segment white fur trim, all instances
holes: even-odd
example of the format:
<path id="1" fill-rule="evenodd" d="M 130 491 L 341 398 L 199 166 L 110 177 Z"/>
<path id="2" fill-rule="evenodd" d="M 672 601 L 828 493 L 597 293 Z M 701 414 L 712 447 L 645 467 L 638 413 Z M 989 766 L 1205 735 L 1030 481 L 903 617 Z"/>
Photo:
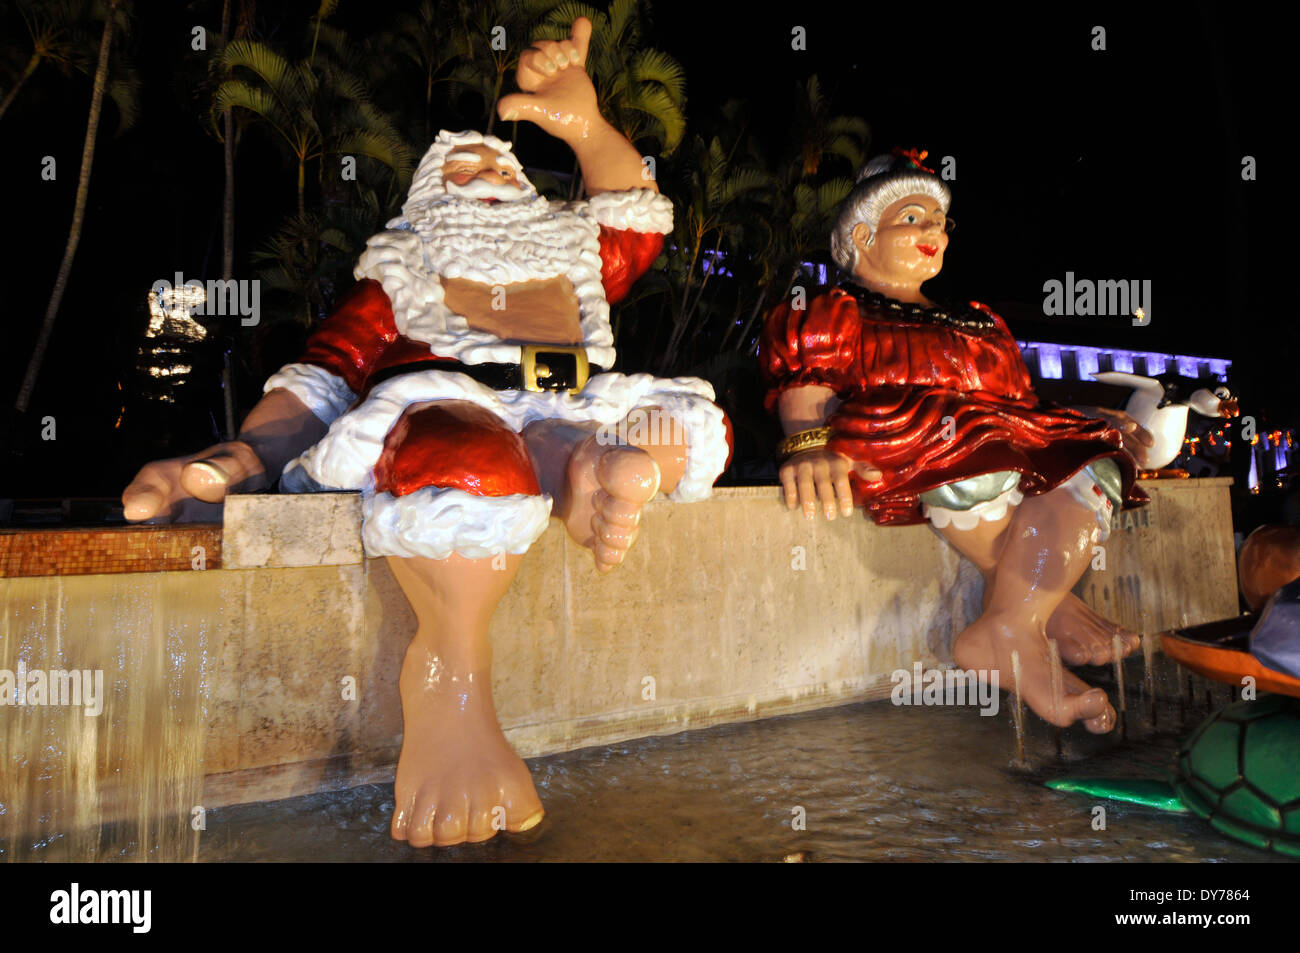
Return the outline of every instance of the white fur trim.
<path id="1" fill-rule="evenodd" d="M 264 394 L 278 387 L 290 391 L 321 420 L 328 425 L 341 416 L 355 401 L 357 396 L 341 377 L 316 365 L 300 363 L 285 365 L 264 384 Z"/>
<path id="2" fill-rule="evenodd" d="M 690 447 L 684 476 L 669 498 L 686 502 L 709 498 L 713 484 L 724 467 L 728 453 L 723 412 L 713 403 L 714 393 L 710 383 L 696 378 L 659 379 L 649 375 L 600 374 L 590 379 L 581 393 L 513 391 L 495 391 L 461 373 L 427 370 L 403 374 L 375 386 L 365 401 L 335 421 L 324 438 L 286 468 L 280 484 L 291 493 L 317 489 L 369 489 L 372 484 L 372 470 L 382 451 L 384 439 L 408 405 L 419 402 L 451 399 L 469 401 L 492 412 L 517 433 L 535 420 L 556 419 L 615 426 L 635 408 L 661 407 L 682 424 Z"/>
<path id="3" fill-rule="evenodd" d="M 550 497 L 519 494 L 500 496 L 479 496 L 454 488 L 426 487 L 404 496 L 396 497 L 389 493 L 366 494 L 363 500 L 363 540 L 367 556 L 423 557 L 433 559 L 446 559 L 454 552 L 468 559 L 483 559 L 505 553 L 522 554 L 546 531 L 552 503 Z"/>
<path id="4" fill-rule="evenodd" d="M 586 201 L 587 211 L 597 224 L 616 229 L 661 234 L 671 233 L 673 225 L 673 204 L 665 195 L 648 189 L 630 189 L 622 191 L 614 191 L 597 194 Z"/>
<path id="5" fill-rule="evenodd" d="M 973 530 L 981 520 L 995 522 L 1005 517 L 1009 507 L 1019 505 L 1024 496 L 1016 487 L 1012 487 L 992 499 L 977 504 L 966 510 L 956 510 L 944 507 L 922 504 L 923 513 L 934 527 L 941 529 L 951 524 L 961 531 Z"/>

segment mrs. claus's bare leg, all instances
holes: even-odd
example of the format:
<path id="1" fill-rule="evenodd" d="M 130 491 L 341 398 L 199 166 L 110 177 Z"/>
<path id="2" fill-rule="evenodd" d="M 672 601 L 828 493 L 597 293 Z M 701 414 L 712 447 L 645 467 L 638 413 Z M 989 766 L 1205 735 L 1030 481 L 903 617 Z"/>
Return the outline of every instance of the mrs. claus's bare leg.
<path id="1" fill-rule="evenodd" d="M 1024 501 L 1012 511 L 992 577 L 992 584 L 984 615 L 960 634 L 954 645 L 954 658 L 962 668 L 999 672 L 1000 685 L 1017 691 L 1034 711 L 1049 722 L 1063 726 L 1082 720 L 1091 732 L 1106 732 L 1114 726 L 1115 715 L 1103 690 L 1090 688 L 1075 676 L 1064 672 L 1061 698 L 1054 698 L 1046 624 L 1090 563 L 1092 542 L 1099 529 L 1094 511 L 1080 504 L 1070 491 L 1062 487 Z M 1019 651 L 1022 684 L 1016 685 L 1012 674 L 1011 651 Z"/>
<path id="2" fill-rule="evenodd" d="M 1130 654 L 1141 644 L 1138 635 L 1098 614 L 1072 593 L 1067 593 L 1046 623 L 1046 636 L 1057 640 L 1061 656 L 1070 665 L 1106 664 L 1113 660 L 1113 637 L 1119 634 L 1124 657 Z M 985 577 L 984 607 L 987 611 L 993 590 L 993 571 L 1001 556 L 1006 537 L 1006 530 L 1017 510 L 1012 507 L 1004 518 L 994 521 L 981 520 L 972 530 L 959 530 L 954 523 L 938 531 L 955 548 L 978 567 Z"/>

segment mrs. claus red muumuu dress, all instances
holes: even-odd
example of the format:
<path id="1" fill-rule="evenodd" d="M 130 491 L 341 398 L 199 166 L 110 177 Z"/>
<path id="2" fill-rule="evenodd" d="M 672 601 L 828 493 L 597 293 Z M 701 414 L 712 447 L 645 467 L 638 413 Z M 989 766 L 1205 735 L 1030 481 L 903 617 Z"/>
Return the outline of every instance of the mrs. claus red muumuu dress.
<path id="1" fill-rule="evenodd" d="M 1139 505 L 1148 499 L 1135 485 L 1135 463 L 1122 448 L 1122 434 L 1106 422 L 1038 400 L 1016 343 L 1000 317 L 976 301 L 968 309 L 950 310 L 903 304 L 846 282 L 814 297 L 803 311 L 784 303 L 768 317 L 760 343 L 760 360 L 769 388 L 765 405 L 774 413 L 781 393 L 788 388 L 814 384 L 830 387 L 843 402 L 826 423 L 833 429 L 829 448 L 882 471 L 882 479 L 871 484 L 851 474 L 855 500 L 882 526 L 924 523 L 919 495 L 944 484 L 991 472 L 1013 470 L 1022 474 L 1019 490 L 1029 496 L 1052 489 L 1092 462 L 1109 456 L 1121 469 L 1125 507 Z M 956 439 L 944 439 L 948 427 Z"/>

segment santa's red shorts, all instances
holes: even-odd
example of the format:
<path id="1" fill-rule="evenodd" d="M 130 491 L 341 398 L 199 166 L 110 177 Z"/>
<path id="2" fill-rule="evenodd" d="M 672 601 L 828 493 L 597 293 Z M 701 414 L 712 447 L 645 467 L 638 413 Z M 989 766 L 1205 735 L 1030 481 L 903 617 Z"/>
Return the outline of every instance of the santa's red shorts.
<path id="1" fill-rule="evenodd" d="M 479 496 L 537 495 L 541 493 L 523 438 L 487 409 L 465 401 L 442 401 L 432 404 L 407 408 L 387 435 L 374 471 L 376 493 L 387 492 L 398 498 L 425 487 L 454 488 Z"/>

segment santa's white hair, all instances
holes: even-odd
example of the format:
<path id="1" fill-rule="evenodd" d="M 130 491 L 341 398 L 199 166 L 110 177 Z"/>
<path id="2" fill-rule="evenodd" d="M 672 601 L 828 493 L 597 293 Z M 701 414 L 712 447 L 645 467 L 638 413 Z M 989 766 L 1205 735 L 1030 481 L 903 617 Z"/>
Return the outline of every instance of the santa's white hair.
<path id="1" fill-rule="evenodd" d="M 521 195 L 536 194 L 536 190 L 524 173 L 522 165 L 512 151 L 512 144 L 497 137 L 470 130 L 452 133 L 444 130 L 440 132 L 422 159 L 414 176 L 407 200 L 402 209 L 402 220 L 408 218 L 428 203 L 447 193 L 442 170 L 447 157 L 452 153 L 467 146 L 485 145 L 499 153 L 502 161 L 515 172 L 516 179 L 522 187 Z"/>

